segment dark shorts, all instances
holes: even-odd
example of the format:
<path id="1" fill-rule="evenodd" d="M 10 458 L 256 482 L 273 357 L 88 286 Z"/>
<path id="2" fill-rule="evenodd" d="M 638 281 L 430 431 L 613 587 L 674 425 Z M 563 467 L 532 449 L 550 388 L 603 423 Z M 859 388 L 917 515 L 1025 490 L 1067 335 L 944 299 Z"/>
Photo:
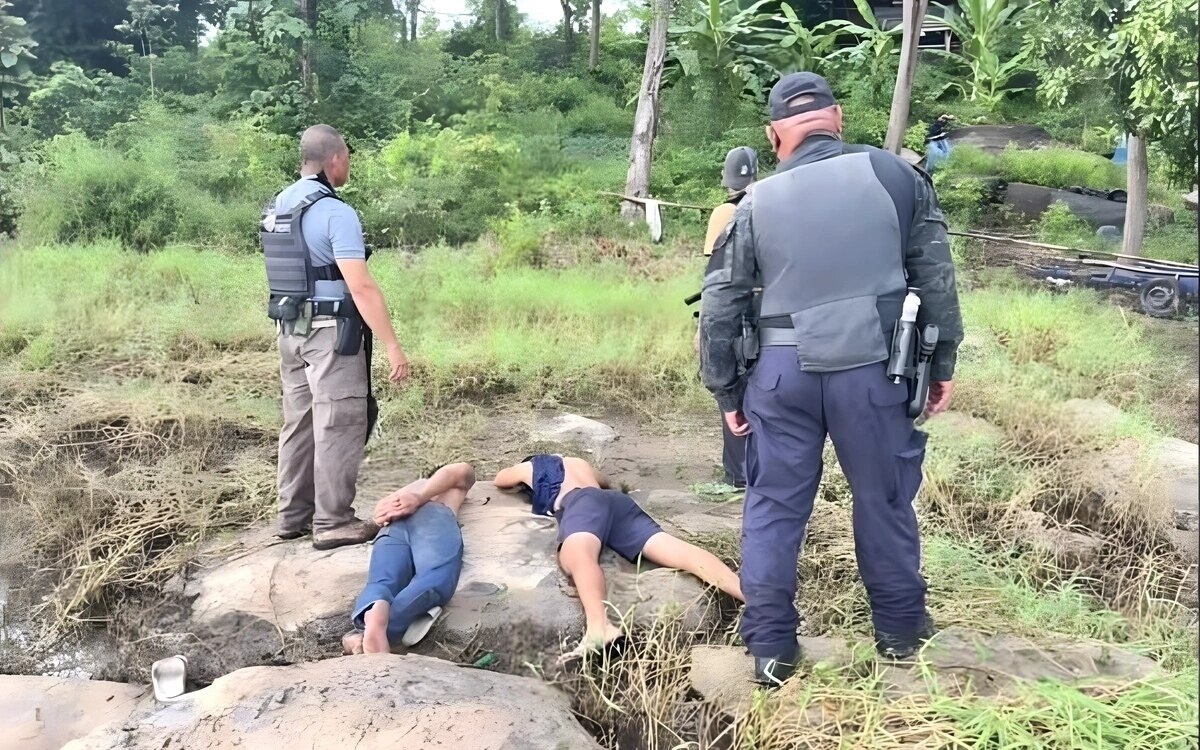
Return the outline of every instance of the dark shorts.
<path id="1" fill-rule="evenodd" d="M 596 536 L 606 546 L 612 549 L 627 560 L 636 561 L 648 540 L 663 529 L 627 495 L 619 491 L 594 488 L 578 488 L 568 493 L 563 499 L 561 509 L 555 513 L 559 526 L 559 547 L 569 535 L 584 532 Z"/>

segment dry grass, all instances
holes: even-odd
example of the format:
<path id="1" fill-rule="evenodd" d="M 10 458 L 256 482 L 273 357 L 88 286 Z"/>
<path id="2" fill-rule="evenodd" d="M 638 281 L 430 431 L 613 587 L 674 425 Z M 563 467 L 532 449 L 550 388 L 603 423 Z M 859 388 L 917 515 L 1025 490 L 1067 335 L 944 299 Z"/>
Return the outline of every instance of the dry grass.
<path id="1" fill-rule="evenodd" d="M 135 389 L 95 387 L 88 391 L 64 385 L 53 376 L 9 371 L 4 374 L 2 399 L 9 395 L 11 407 L 0 424 L 0 479 L 5 493 L 4 536 L 13 540 L 5 555 L 10 562 L 35 568 L 32 585 L 45 588 L 49 595 L 29 597 L 40 601 L 40 621 L 53 632 L 71 624 L 106 619 L 130 595 L 154 590 L 183 567 L 202 541 L 221 529 L 245 527 L 262 520 L 273 504 L 274 482 L 269 435 L 175 392 L 149 384 Z"/>

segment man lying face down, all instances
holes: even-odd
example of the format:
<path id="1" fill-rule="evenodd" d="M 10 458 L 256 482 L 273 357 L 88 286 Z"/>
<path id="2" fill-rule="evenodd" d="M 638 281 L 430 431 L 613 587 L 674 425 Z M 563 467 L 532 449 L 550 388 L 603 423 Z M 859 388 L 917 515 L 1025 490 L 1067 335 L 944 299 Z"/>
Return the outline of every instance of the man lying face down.
<path id="1" fill-rule="evenodd" d="M 581 458 L 542 454 L 529 457 L 520 463 L 500 471 L 493 482 L 500 489 L 524 488 L 530 493 L 534 515 L 554 516 L 558 522 L 559 564 L 574 583 L 584 610 L 587 629 L 576 653 L 602 649 L 624 635 L 608 619 L 605 607 L 606 582 L 598 561 L 602 550 L 606 546 L 633 563 L 641 556 L 657 565 L 689 572 L 740 601 L 744 601 L 737 574 L 714 555 L 667 533 L 625 493 L 611 489 L 594 468 Z"/>
<path id="2" fill-rule="evenodd" d="M 466 462 L 442 466 L 425 479 L 415 481 L 380 500 L 374 511 L 373 521 L 381 527 L 373 544 L 365 587 L 354 605 L 352 620 L 355 629 L 343 638 L 345 653 L 389 653 L 396 645 L 412 646 L 423 638 L 455 591 L 462 568 L 463 542 L 456 515 L 475 482 L 474 468 Z"/>

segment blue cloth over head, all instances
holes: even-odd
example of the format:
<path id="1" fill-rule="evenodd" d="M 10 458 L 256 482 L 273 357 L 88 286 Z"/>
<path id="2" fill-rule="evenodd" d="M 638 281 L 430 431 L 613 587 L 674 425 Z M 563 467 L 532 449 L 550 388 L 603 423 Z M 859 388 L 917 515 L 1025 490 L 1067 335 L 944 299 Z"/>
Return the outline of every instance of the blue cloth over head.
<path id="1" fill-rule="evenodd" d="M 556 455 L 544 454 L 531 456 L 533 485 L 531 489 L 532 503 L 532 511 L 535 515 L 548 516 L 554 516 L 554 505 L 565 478 L 565 470 L 562 458 Z"/>

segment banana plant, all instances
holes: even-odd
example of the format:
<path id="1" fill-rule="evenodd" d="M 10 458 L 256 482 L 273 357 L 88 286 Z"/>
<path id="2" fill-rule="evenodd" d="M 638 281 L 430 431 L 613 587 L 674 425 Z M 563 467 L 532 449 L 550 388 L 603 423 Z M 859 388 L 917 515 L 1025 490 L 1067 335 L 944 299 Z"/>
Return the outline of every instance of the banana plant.
<path id="1" fill-rule="evenodd" d="M 778 43 L 779 32 L 765 24 L 773 18 L 772 14 L 760 12 L 759 8 L 774 0 L 760 0 L 744 9 L 739 7 L 737 0 L 703 0 L 698 13 L 693 13 L 694 21 L 670 27 L 668 52 L 685 77 L 708 75 L 726 78 L 726 82 L 739 93 L 753 95 L 760 91 L 758 81 L 771 78 L 772 66 L 767 58 L 769 49 Z"/>
<path id="2" fill-rule="evenodd" d="M 958 88 L 968 100 L 980 102 L 990 109 L 994 109 L 1007 96 L 1025 89 L 1007 85 L 1011 79 L 1030 68 L 1027 64 L 1028 52 L 1023 49 L 1008 59 L 1001 61 L 998 51 L 1006 31 L 1016 25 L 1020 14 L 1020 6 L 1009 4 L 1008 0 L 958 0 L 957 7 L 940 5 L 944 12 L 944 21 L 961 43 L 961 53 L 937 51 L 941 55 L 965 64 L 971 74 L 965 86 L 962 82 L 951 83 L 948 87 Z"/>
<path id="3" fill-rule="evenodd" d="M 861 65 L 865 65 L 873 76 L 886 70 L 891 58 L 899 54 L 903 28 L 899 25 L 889 30 L 882 27 L 867 0 L 854 0 L 855 5 L 865 24 L 861 25 L 845 19 L 828 21 L 824 25 L 854 37 L 859 41 L 856 45 L 840 49 L 833 53 L 830 58 L 844 58 Z"/>
<path id="4" fill-rule="evenodd" d="M 670 28 L 671 42 L 668 52 L 684 76 L 708 74 L 726 77 L 728 84 L 739 94 L 759 99 L 764 94 L 763 84 L 772 82 L 784 74 L 800 70 L 818 70 L 832 50 L 839 32 L 823 24 L 810 29 L 805 26 L 789 5 L 781 4 L 782 17 L 761 10 L 763 6 L 779 0 L 760 0 L 745 8 L 740 7 L 737 0 L 700 0 L 699 7 L 693 9 L 693 20 Z"/>
<path id="5" fill-rule="evenodd" d="M 818 72 L 827 60 L 831 58 L 836 43 L 841 33 L 835 22 L 823 22 L 810 29 L 800 20 L 791 6 L 785 3 L 780 5 L 782 13 L 786 29 L 779 43 L 778 63 L 775 70 L 779 75 L 801 71 L 809 71 Z"/>

